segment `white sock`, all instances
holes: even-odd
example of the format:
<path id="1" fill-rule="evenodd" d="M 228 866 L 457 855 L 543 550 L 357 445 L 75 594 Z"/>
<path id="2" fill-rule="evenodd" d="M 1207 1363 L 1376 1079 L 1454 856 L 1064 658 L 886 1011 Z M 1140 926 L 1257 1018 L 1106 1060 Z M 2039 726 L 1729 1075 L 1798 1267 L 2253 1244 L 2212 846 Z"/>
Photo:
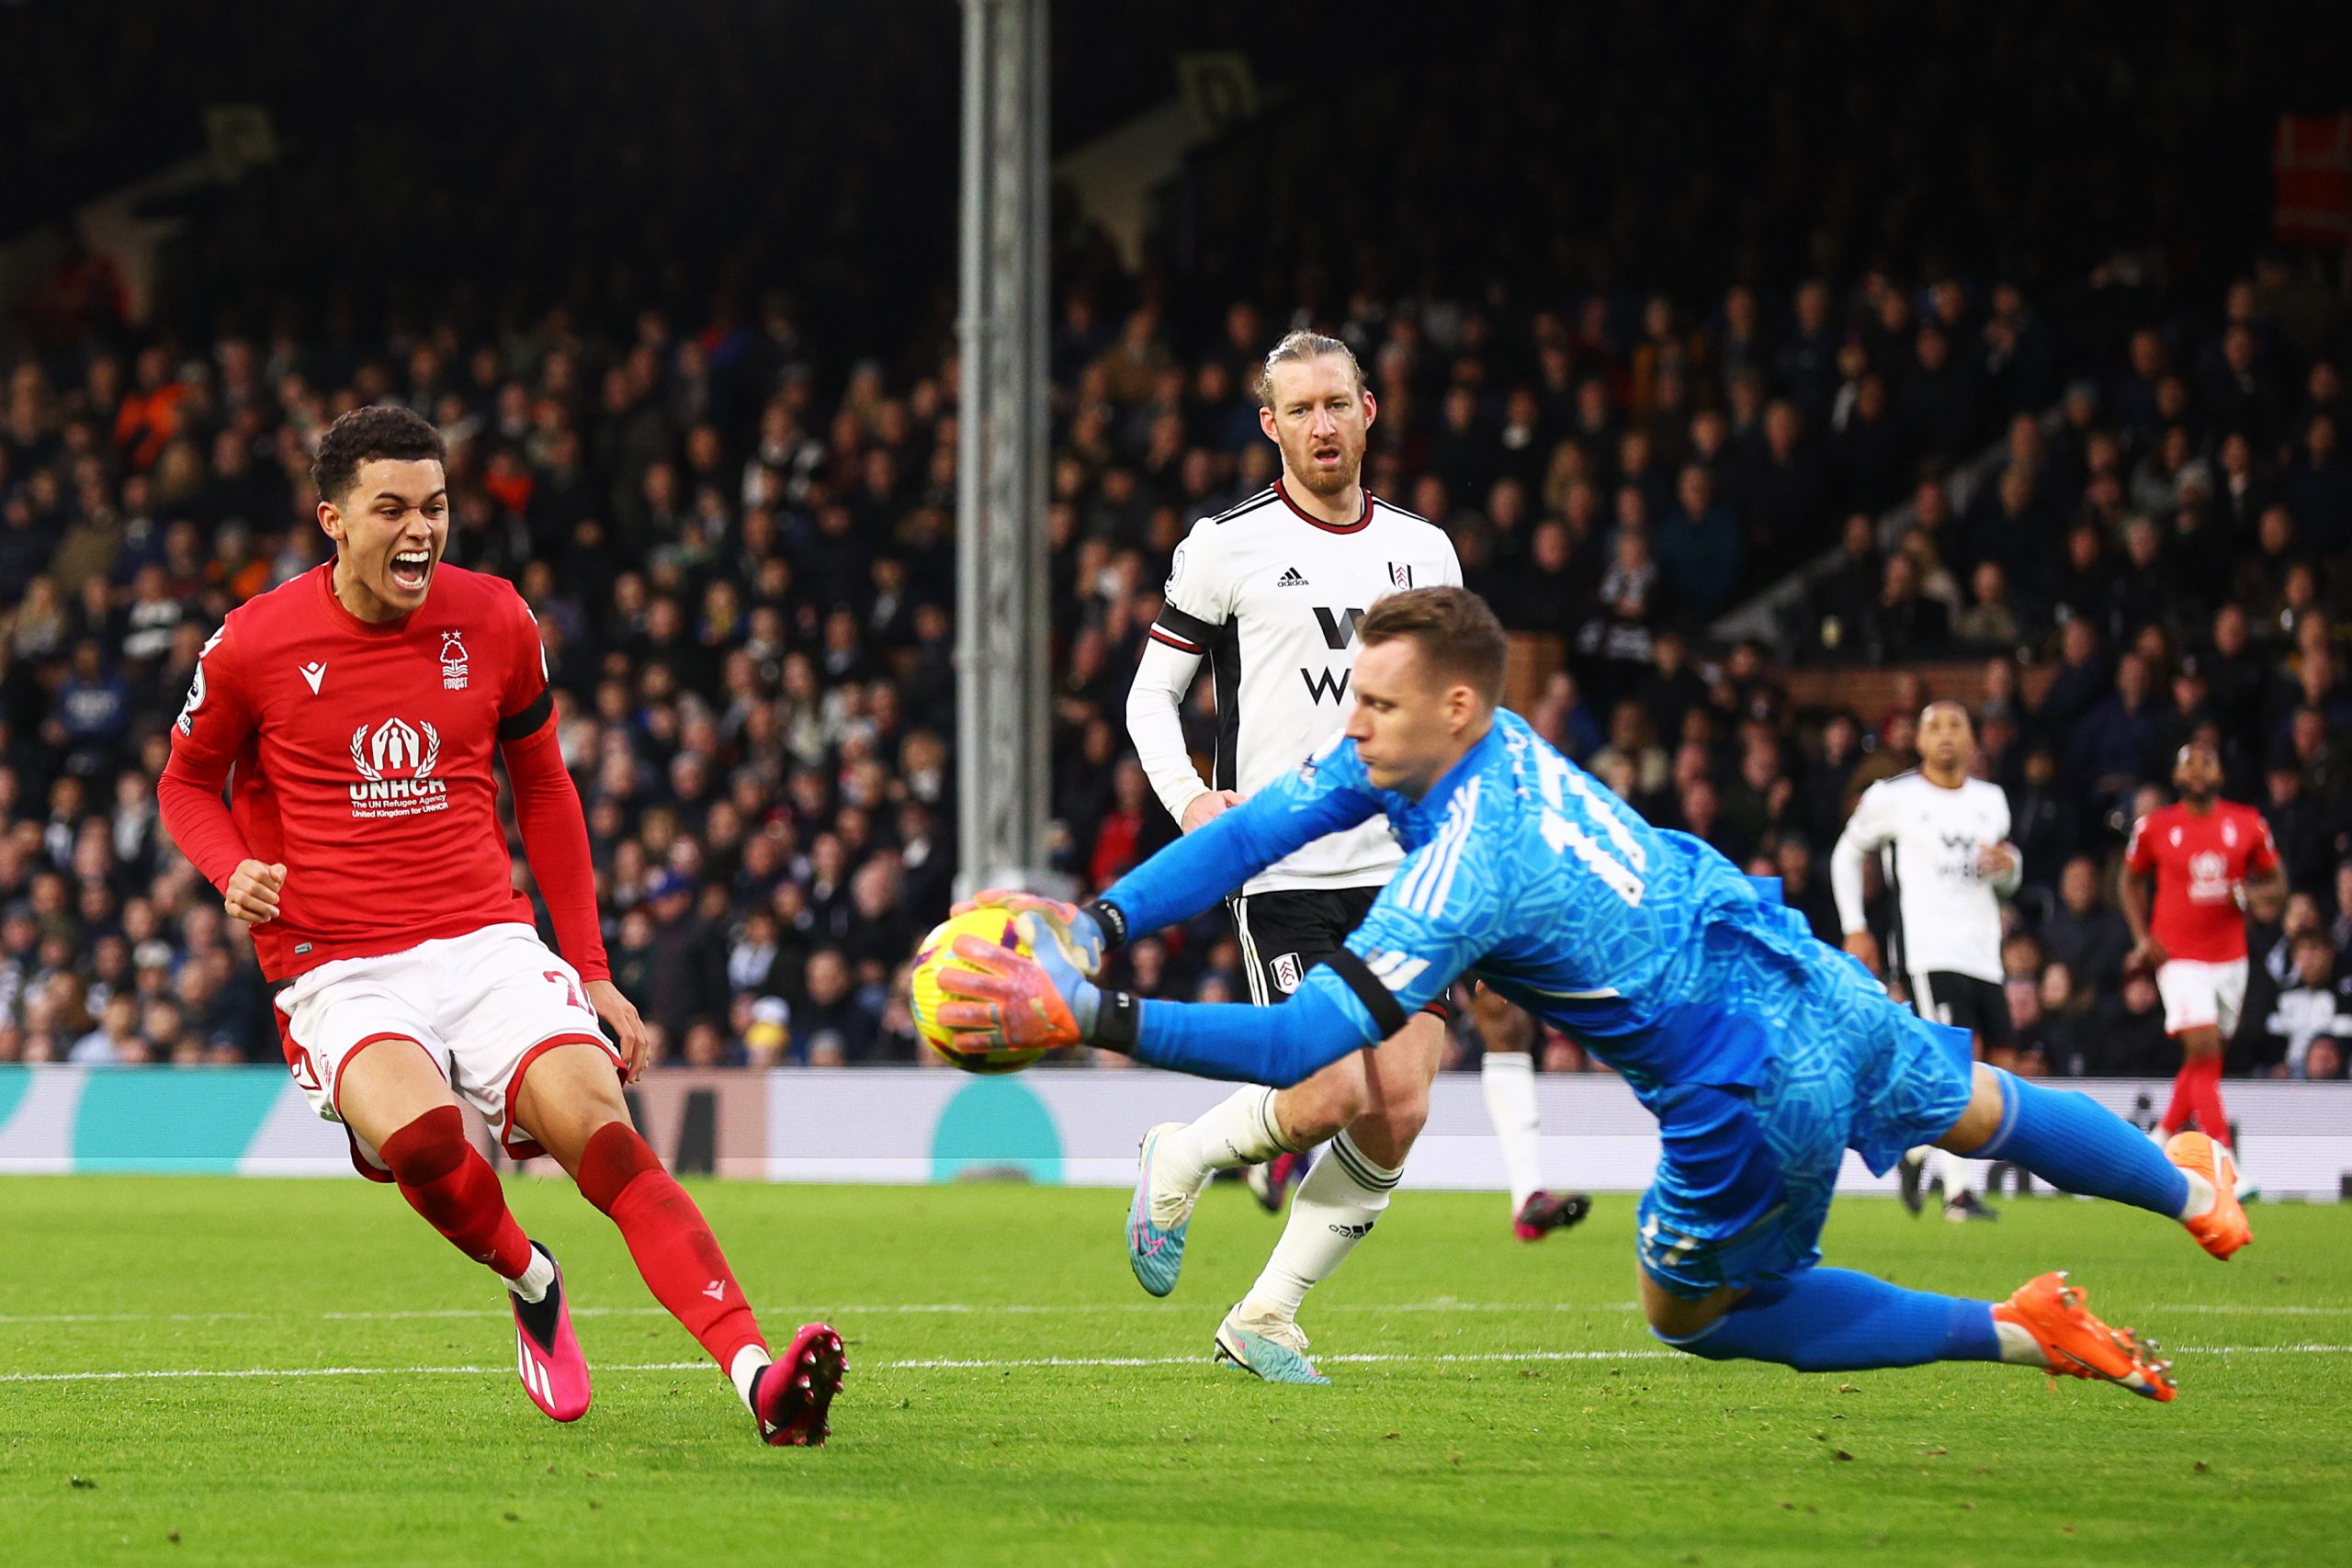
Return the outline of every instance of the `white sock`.
<path id="1" fill-rule="evenodd" d="M 1939 1151 L 1944 1184 L 1944 1197 L 1947 1203 L 1958 1201 L 1965 1195 L 1980 1190 L 1984 1185 L 1985 1169 L 1989 1162 L 1970 1159 L 1949 1151 Z"/>
<path id="2" fill-rule="evenodd" d="M 522 1301 L 528 1303 L 537 1303 L 544 1300 L 548 1290 L 554 1283 L 556 1277 L 555 1266 L 546 1253 L 535 1246 L 531 1249 L 531 1262 L 521 1276 L 504 1280 L 505 1286 Z"/>
<path id="3" fill-rule="evenodd" d="M 757 1346 L 746 1346 L 738 1351 L 728 1370 L 728 1374 L 747 1409 L 757 1415 L 752 1401 L 753 1383 L 761 1369 L 773 1363 L 768 1352 Z"/>
<path id="4" fill-rule="evenodd" d="M 1385 1209 L 1401 1172 L 1376 1165 L 1359 1150 L 1344 1131 L 1331 1140 L 1306 1180 L 1296 1190 L 1283 1232 L 1267 1265 L 1238 1309 L 1243 1318 L 1294 1322 L 1307 1290 L 1335 1271 Z"/>
<path id="5" fill-rule="evenodd" d="M 1184 1190 L 1196 1191 L 1205 1183 L 1211 1171 L 1263 1162 L 1288 1149 L 1276 1122 L 1273 1105 L 1276 1089 L 1253 1086 L 1241 1089 L 1193 1122 L 1160 1140 L 1156 1156 L 1157 1175 Z"/>
<path id="6" fill-rule="evenodd" d="M 2030 1332 L 2021 1325 L 2006 1322 L 1996 1317 L 1994 1325 L 2000 1349 L 2000 1360 L 2004 1363 L 2047 1370 L 2048 1359 Z"/>
<path id="7" fill-rule="evenodd" d="M 1489 1117 L 1501 1148 L 1510 1191 L 1511 1212 L 1515 1216 L 1531 1194 L 1544 1188 L 1540 1157 L 1540 1122 L 1535 1092 L 1534 1064 L 1530 1053 L 1486 1051 L 1482 1056 L 1481 1083 Z"/>
<path id="8" fill-rule="evenodd" d="M 2217 1189 L 2207 1178 L 2194 1171 L 2184 1170 L 2188 1190 L 2188 1197 L 2182 1213 L 2176 1217 L 2184 1221 L 2203 1216 L 2213 1208 L 2218 1200 Z"/>

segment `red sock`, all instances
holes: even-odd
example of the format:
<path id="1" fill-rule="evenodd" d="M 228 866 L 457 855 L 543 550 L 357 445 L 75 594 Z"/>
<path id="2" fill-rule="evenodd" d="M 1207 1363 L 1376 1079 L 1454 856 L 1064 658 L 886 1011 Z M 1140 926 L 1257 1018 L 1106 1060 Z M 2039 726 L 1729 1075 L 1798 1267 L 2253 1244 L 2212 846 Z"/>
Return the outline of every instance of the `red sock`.
<path id="1" fill-rule="evenodd" d="M 532 1262 L 528 1241 L 506 1206 L 498 1176 L 468 1140 L 461 1111 L 452 1104 L 427 1112 L 393 1133 L 379 1151 L 405 1199 L 417 1213 L 469 1257 L 509 1279 L 520 1277 Z"/>
<path id="2" fill-rule="evenodd" d="M 2219 1053 L 2194 1060 L 2185 1071 L 2190 1076 L 2190 1090 L 2196 1121 L 2200 1131 L 2225 1145 L 2231 1143 L 2230 1129 L 2221 1094 L 2222 1061 Z"/>
<path id="3" fill-rule="evenodd" d="M 747 1346 L 767 1347 L 723 1253 L 693 1200 L 661 1165 L 657 1156 L 632 1127 L 614 1122 L 592 1135 L 580 1161 L 576 1180 L 584 1198 L 615 1221 L 646 1283 L 660 1303 L 688 1329 L 722 1370 L 730 1370 L 735 1355 Z"/>
<path id="4" fill-rule="evenodd" d="M 2195 1106 L 2195 1077 L 2200 1057 L 2188 1057 L 2176 1076 L 2172 1095 L 2159 1123 L 2159 1131 L 2167 1137 L 2182 1130 L 2192 1118 Z"/>

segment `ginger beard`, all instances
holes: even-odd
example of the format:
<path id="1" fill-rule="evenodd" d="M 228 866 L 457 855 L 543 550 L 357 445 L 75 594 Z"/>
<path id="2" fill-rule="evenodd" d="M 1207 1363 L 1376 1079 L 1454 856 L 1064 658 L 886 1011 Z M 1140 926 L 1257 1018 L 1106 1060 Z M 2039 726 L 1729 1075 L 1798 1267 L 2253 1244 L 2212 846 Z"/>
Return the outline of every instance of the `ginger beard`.
<path id="1" fill-rule="evenodd" d="M 1376 416 L 1376 405 L 1368 390 L 1359 387 L 1352 364 L 1335 354 L 1285 363 L 1273 367 L 1274 404 L 1261 414 L 1263 424 L 1279 446 L 1287 478 L 1321 498 L 1342 496 L 1358 483 L 1369 427 Z"/>

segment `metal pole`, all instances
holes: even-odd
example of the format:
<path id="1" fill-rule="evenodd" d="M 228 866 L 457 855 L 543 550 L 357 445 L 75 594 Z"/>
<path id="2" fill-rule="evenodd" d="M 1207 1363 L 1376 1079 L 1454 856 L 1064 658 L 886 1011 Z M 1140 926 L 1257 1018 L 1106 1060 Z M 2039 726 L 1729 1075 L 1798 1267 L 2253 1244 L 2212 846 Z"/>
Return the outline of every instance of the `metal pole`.
<path id="1" fill-rule="evenodd" d="M 1043 877 L 1048 795 L 1046 463 L 1046 0 L 965 0 L 960 310 L 961 390 L 958 461 L 958 895 L 989 886 L 1037 886 Z"/>

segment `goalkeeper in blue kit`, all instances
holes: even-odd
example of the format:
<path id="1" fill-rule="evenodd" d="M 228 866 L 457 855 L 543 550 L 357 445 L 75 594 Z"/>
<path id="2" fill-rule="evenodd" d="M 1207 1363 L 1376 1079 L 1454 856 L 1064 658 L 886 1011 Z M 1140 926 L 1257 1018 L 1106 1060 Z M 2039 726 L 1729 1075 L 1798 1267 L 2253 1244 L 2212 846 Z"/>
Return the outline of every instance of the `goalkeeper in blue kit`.
<path id="1" fill-rule="evenodd" d="M 1859 964 L 1814 938 L 1803 918 L 1698 839 L 1654 828 L 1498 705 L 1507 645 L 1500 626 L 1476 594 L 1445 586 L 1403 592 L 1380 600 L 1360 624 L 1351 714 L 1343 734 L 1297 771 L 1152 857 L 1081 909 L 1017 893 L 980 896 L 1020 911 L 1035 960 L 965 938 L 942 984 L 958 998 L 940 1010 L 967 1049 L 1092 1043 L 1149 1064 L 1212 1077 L 1285 1086 L 1398 1032 L 1403 1020 L 1461 976 L 1474 977 L 1571 1034 L 1618 1072 L 1659 1122 L 1660 1165 L 1638 1212 L 1641 1304 L 1657 1337 L 1697 1355 L 1836 1371 L 1953 1360 L 2001 1361 L 2115 1382 L 2152 1399 L 2171 1400 L 2176 1384 L 2153 1344 L 2099 1321 L 2064 1274 L 2043 1274 L 1999 1303 L 1921 1292 L 1820 1263 L 1818 1240 L 1847 1148 L 1882 1175 L 1917 1144 L 2019 1166 L 2064 1190 L 2112 1199 L 2181 1222 L 2210 1254 L 2225 1259 L 2252 1237 L 2205 1136 L 2183 1133 L 2163 1149 L 2086 1096 L 2041 1088 L 1972 1059 L 1968 1036 L 1897 1006 Z M 1347 943 L 1278 1009 L 1140 1000 L 1094 984 L 1107 945 L 1192 918 L 1298 845 L 1385 813 L 1408 856 Z"/>

